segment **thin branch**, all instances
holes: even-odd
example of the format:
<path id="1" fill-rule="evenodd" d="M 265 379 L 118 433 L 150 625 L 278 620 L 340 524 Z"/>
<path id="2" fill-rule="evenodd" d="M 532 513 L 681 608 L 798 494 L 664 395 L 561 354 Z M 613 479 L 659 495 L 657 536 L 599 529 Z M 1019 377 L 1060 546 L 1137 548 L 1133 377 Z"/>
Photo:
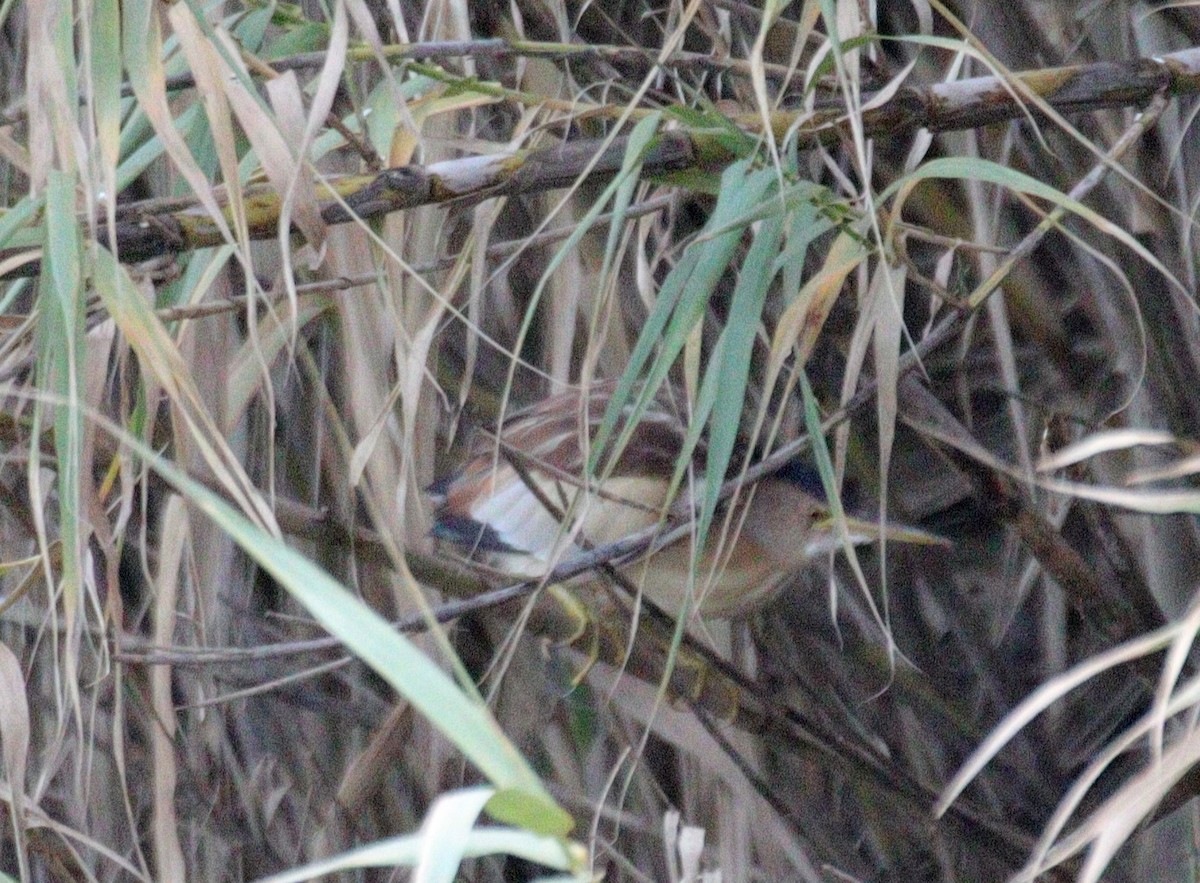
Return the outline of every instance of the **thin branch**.
<path id="1" fill-rule="evenodd" d="M 753 72 L 750 61 L 734 58 L 721 58 L 698 52 L 676 51 L 660 61 L 655 51 L 642 47 L 532 41 L 487 38 L 472 40 L 386 44 L 378 53 L 369 46 L 351 46 L 346 53 L 347 63 L 369 63 L 377 61 L 380 56 L 391 62 L 432 61 L 454 58 L 495 58 L 514 57 L 537 58 L 559 61 L 595 59 L 613 63 L 637 64 L 647 71 L 652 67 L 728 71 L 744 76 L 751 76 Z M 309 70 L 322 67 L 328 55 L 323 50 L 271 59 L 270 67 L 277 72 Z M 166 78 L 166 90 L 175 91 L 195 87 L 195 77 L 189 70 Z M 785 65 L 763 62 L 763 69 L 767 74 L 777 77 L 790 77 L 795 73 Z M 126 85 L 121 93 L 126 97 L 133 96 L 132 87 Z"/>
<path id="2" fill-rule="evenodd" d="M 239 296 L 186 306 L 163 308 L 156 311 L 156 315 L 164 321 L 178 321 L 199 319 L 246 308 L 246 297 Z M 522 251 L 563 240 L 575 234 L 580 229 L 577 225 L 546 230 L 523 239 L 498 242 L 488 246 L 485 253 L 488 258 L 505 258 Z M 357 287 L 376 284 L 379 278 L 377 273 L 364 273 L 321 280 L 297 285 L 295 292 L 300 297 L 343 291 Z M 626 218 L 634 218 L 656 213 L 668 207 L 675 198 L 673 194 L 664 194 L 631 206 L 624 213 Z M 426 264 L 413 266 L 413 272 L 426 273 L 449 268 L 458 260 L 458 256 L 449 256 Z M 615 215 L 609 211 L 595 217 L 588 227 L 600 227 L 610 223 Z M 287 301 L 287 295 L 282 293 L 270 301 L 274 306 Z"/>

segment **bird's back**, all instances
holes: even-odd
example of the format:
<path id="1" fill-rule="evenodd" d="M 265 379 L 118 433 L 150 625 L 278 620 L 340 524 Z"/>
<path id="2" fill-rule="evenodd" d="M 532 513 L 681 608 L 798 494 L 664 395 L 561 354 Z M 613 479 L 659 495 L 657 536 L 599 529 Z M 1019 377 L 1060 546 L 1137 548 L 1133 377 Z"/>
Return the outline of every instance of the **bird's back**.
<path id="1" fill-rule="evenodd" d="M 611 380 L 593 385 L 586 393 L 575 389 L 549 397 L 505 420 L 499 434 L 477 433 L 461 471 L 430 489 L 436 503 L 434 534 L 477 553 L 487 553 L 503 570 L 527 576 L 541 575 L 573 546 L 608 543 L 659 522 L 666 506 L 669 482 L 684 442 L 684 425 L 669 387 L 656 396 L 629 433 L 627 441 L 613 462 L 598 457 L 600 479 L 585 480 L 594 442 L 616 387 Z M 632 405 L 625 406 L 610 438 L 622 437 L 631 417 Z"/>

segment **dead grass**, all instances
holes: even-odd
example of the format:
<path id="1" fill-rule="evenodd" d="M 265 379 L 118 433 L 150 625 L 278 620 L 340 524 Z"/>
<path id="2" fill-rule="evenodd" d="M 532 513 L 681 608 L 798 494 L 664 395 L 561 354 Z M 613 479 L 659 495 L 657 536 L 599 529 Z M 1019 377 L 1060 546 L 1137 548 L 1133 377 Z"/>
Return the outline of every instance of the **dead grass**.
<path id="1" fill-rule="evenodd" d="M 688 4 L 376 3 L 236 4 L 199 21 L 194 3 L 0 3 L 4 270 L 37 254 L 39 276 L 5 280 L 0 300 L 0 822 L 0 873 L 27 880 L 219 880 L 264 878 L 381 842 L 376 868 L 343 879 L 392 879 L 406 865 L 447 881 L 466 849 L 465 880 L 528 880 L 544 866 L 583 879 L 691 881 L 699 868 L 732 880 L 1196 879 L 1195 669 L 1200 351 L 1192 217 L 1199 174 L 1187 81 L 1152 105 L 1066 114 L 1012 71 L 1158 56 L 1200 44 L 1187 8 L 1143 12 L 1112 4 L 883 4 L 876 24 L 853 2 L 794 4 L 767 12 L 735 0 Z M 619 377 L 675 381 L 709 441 L 706 483 L 694 531 L 719 531 L 742 450 L 808 452 L 828 485 L 952 540 L 951 548 L 887 546 L 802 573 L 751 619 L 683 631 L 598 592 L 522 591 L 501 604 L 472 601 L 491 586 L 431 542 L 425 486 L 457 464 L 464 438 L 524 404 L 571 385 Z M 508 186 L 341 225 L 325 214 L 325 182 L 412 163 L 469 179 L 489 156 L 508 174 L 536 174 L 548 147 L 622 138 L 621 172 L 545 189 Z M 904 89 L 985 75 L 1024 104 L 1023 118 L 955 132 L 879 131 L 878 103 Z M 97 240 L 118 241 L 118 206 L 153 196 L 205 224 L 217 245 L 123 266 Z M 640 163 L 667 129 L 706 145 L 702 163 L 651 175 Z M 836 111 L 844 126 L 815 147 L 804 123 Z M 259 239 L 262 214 L 285 221 Z"/>

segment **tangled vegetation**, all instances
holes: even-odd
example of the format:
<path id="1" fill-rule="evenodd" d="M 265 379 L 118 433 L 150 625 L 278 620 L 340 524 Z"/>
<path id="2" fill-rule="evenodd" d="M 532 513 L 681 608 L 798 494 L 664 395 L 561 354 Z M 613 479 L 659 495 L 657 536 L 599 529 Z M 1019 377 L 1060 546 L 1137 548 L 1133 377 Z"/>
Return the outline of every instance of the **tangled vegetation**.
<path id="1" fill-rule="evenodd" d="M 1187 5 L 714 0 L 568 3 L 387 0 L 198 3 L 140 0 L 1 2 L 0 274 L 0 880 L 402 879 L 504 881 L 555 879 L 762 881 L 1195 880 L 1200 870 L 1198 687 L 1200 341 L 1194 220 L 1200 165 L 1192 118 L 1200 80 L 1200 19 Z M 432 537 L 430 486 L 522 406 L 605 381 L 613 388 L 612 446 L 666 387 L 684 402 L 687 449 L 673 466 L 675 500 L 653 527 L 561 556 L 550 579 L 517 583 Z M 668 537 L 695 549 L 738 526 L 732 501 L 799 459 L 817 474 L 834 534 L 850 512 L 921 529 L 945 543 L 838 545 L 746 615 L 726 621 L 644 603 L 614 571 Z"/>

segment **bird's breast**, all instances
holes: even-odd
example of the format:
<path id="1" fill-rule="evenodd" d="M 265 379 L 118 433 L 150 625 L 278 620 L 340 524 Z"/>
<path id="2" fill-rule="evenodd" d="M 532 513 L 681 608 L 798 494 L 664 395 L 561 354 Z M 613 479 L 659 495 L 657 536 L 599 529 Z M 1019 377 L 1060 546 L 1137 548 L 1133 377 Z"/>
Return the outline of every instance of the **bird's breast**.
<path id="1" fill-rule="evenodd" d="M 704 617 L 725 618 L 738 616 L 756 607 L 776 590 L 788 571 L 780 565 L 776 558 L 752 540 L 743 536 L 734 541 L 730 537 L 723 546 L 717 537 L 710 538 L 693 569 L 693 544 L 685 538 L 662 549 L 647 558 L 626 567 L 624 572 L 633 585 L 668 613 L 675 614 L 682 610 L 686 599 L 689 611 L 699 611 Z"/>

